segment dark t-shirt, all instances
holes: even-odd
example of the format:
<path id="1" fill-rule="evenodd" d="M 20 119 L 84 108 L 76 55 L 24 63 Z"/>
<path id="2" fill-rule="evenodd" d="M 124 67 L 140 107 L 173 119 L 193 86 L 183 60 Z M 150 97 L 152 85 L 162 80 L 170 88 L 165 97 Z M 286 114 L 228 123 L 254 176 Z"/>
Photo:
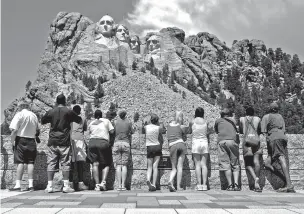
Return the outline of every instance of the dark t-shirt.
<path id="1" fill-rule="evenodd" d="M 70 144 L 70 135 L 71 125 L 70 125 L 72 122 L 81 123 L 82 120 L 80 116 L 79 116 L 73 111 L 64 106 L 60 107 L 54 107 L 56 108 L 50 110 L 42 117 L 41 122 L 43 124 L 51 123 L 51 126 L 49 134 L 48 146 L 69 146 Z"/>
<path id="2" fill-rule="evenodd" d="M 128 119 L 121 120 L 123 119 L 118 119 L 115 123 L 115 141 L 124 141 L 130 143 L 130 140 L 132 132 L 132 126 L 131 121 L 130 123 Z"/>
<path id="3" fill-rule="evenodd" d="M 218 135 L 218 142 L 225 140 L 232 140 L 236 141 L 236 131 L 234 127 L 231 123 L 227 121 L 223 118 L 220 118 L 215 121 L 215 125 L 214 127 L 215 131 Z M 235 121 L 231 118 L 226 118 L 231 121 L 235 124 Z"/>

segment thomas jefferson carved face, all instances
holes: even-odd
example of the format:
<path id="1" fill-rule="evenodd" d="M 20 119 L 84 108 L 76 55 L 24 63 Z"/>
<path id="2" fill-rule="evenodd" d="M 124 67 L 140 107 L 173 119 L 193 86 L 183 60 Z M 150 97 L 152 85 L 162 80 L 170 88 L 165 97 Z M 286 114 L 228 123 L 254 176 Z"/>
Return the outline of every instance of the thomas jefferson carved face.
<path id="1" fill-rule="evenodd" d="M 118 27 L 116 31 L 116 37 L 117 37 L 119 41 L 124 42 L 128 42 L 129 38 L 129 30 L 123 25 L 118 25 Z"/>
<path id="2" fill-rule="evenodd" d="M 114 25 L 114 21 L 112 17 L 107 15 L 106 15 L 102 17 L 98 23 L 99 30 L 103 36 L 108 37 L 108 38 L 112 36 L 113 27 Z"/>
<path id="3" fill-rule="evenodd" d="M 160 40 L 159 36 L 153 35 L 147 40 L 147 45 L 149 52 L 151 52 L 155 50 L 160 49 Z"/>

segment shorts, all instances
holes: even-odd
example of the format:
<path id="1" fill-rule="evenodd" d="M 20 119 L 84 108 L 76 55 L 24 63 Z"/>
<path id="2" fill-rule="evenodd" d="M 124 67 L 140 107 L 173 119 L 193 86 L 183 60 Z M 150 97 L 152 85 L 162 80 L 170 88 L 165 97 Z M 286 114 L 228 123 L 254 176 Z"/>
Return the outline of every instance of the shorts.
<path id="1" fill-rule="evenodd" d="M 71 159 L 70 150 L 70 146 L 54 146 L 50 145 L 52 146 L 47 146 L 47 171 L 59 171 L 59 161 L 61 166 L 62 171 L 70 171 Z"/>
<path id="2" fill-rule="evenodd" d="M 223 140 L 218 143 L 218 152 L 219 166 L 219 170 L 222 171 L 231 170 L 235 171 L 239 171 L 240 170 L 239 157 L 239 145 L 233 140 Z"/>
<path id="3" fill-rule="evenodd" d="M 86 153 L 86 143 L 82 140 L 72 140 L 71 143 L 71 156 L 72 154 L 71 161 L 74 162 L 81 161 L 85 161 L 86 159 L 87 154 Z"/>
<path id="4" fill-rule="evenodd" d="M 129 160 L 130 154 L 130 144 L 128 142 L 122 141 L 119 141 L 115 142 L 112 150 L 113 156 L 113 160 L 116 165 L 127 165 Z"/>
<path id="5" fill-rule="evenodd" d="M 179 142 L 179 143 L 172 145 L 169 149 L 171 162 L 176 164 L 178 159 L 178 157 L 183 156 L 185 156 L 187 152 L 187 149 L 185 143 Z"/>
<path id="6" fill-rule="evenodd" d="M 162 156 L 162 149 L 161 145 L 153 145 L 151 146 L 147 146 L 147 158 L 153 158 L 157 156 Z"/>
<path id="7" fill-rule="evenodd" d="M 15 140 L 16 144 L 15 143 L 14 156 L 14 163 L 17 164 L 22 163 L 33 164 L 35 161 L 37 154 L 37 146 L 34 138 L 29 138 L 21 137 L 17 136 Z"/>
<path id="8" fill-rule="evenodd" d="M 103 165 L 106 166 L 110 166 L 112 163 L 112 153 L 110 145 L 108 140 L 102 139 L 93 138 L 89 140 L 87 155 L 87 161 L 90 163 L 98 162 L 98 163 Z"/>
<path id="9" fill-rule="evenodd" d="M 272 140 L 269 142 L 270 152 L 272 153 L 270 153 L 272 160 L 276 160 L 277 159 L 281 156 L 287 157 L 287 141 L 284 139 L 278 139 L 276 140 Z"/>
<path id="10" fill-rule="evenodd" d="M 263 152 L 261 146 L 260 148 L 260 143 L 259 145 L 254 147 L 250 147 L 246 146 L 243 143 L 243 151 L 244 161 L 245 167 L 248 166 L 254 166 L 254 156 L 261 155 L 262 155 Z"/>
<path id="11" fill-rule="evenodd" d="M 204 154 L 209 153 L 208 142 L 208 140 L 206 139 L 201 139 L 197 140 L 193 140 L 192 143 L 192 153 L 195 154 Z"/>

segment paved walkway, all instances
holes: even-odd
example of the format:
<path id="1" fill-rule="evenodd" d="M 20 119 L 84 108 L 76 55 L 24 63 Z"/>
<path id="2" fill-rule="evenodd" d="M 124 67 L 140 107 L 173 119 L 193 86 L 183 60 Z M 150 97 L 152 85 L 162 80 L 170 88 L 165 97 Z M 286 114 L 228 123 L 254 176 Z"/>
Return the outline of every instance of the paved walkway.
<path id="1" fill-rule="evenodd" d="M 218 190 L 211 190 L 206 192 L 186 191 L 171 193 L 165 190 L 156 192 L 138 191 L 135 190 L 122 192 L 114 191 L 101 192 L 89 191 L 85 191 L 66 194 L 59 192 L 48 194 L 43 191 L 27 192 L 16 193 L 5 190 L 1 190 L 1 213 L 14 213 L 29 214 L 54 213 L 65 214 L 69 213 L 74 214 L 83 213 L 90 214 L 94 213 L 109 214 L 141 214 L 145 213 L 152 214 L 171 214 L 226 213 L 240 214 L 253 213 L 261 214 L 266 213 L 271 213 L 275 214 L 284 213 L 300 213 L 304 214 L 304 190 L 297 191 L 297 193 L 277 193 L 273 191 L 265 191 L 262 193 L 257 193 L 250 191 L 231 192 Z"/>

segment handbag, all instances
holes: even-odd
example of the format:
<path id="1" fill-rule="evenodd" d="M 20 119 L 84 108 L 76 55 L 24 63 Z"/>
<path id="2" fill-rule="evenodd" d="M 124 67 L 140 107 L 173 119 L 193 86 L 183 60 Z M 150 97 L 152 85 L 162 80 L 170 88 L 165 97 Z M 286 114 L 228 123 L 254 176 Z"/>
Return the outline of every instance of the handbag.
<path id="1" fill-rule="evenodd" d="M 252 119 L 250 122 L 247 117 L 246 119 L 248 123 L 249 124 L 247 127 L 245 134 L 244 141 L 246 146 L 249 147 L 255 147 L 259 145 L 260 139 L 256 130 L 254 127 L 253 123 L 252 125 Z M 251 126 L 253 128 L 254 132 L 254 134 L 248 134 L 249 125 Z"/>

